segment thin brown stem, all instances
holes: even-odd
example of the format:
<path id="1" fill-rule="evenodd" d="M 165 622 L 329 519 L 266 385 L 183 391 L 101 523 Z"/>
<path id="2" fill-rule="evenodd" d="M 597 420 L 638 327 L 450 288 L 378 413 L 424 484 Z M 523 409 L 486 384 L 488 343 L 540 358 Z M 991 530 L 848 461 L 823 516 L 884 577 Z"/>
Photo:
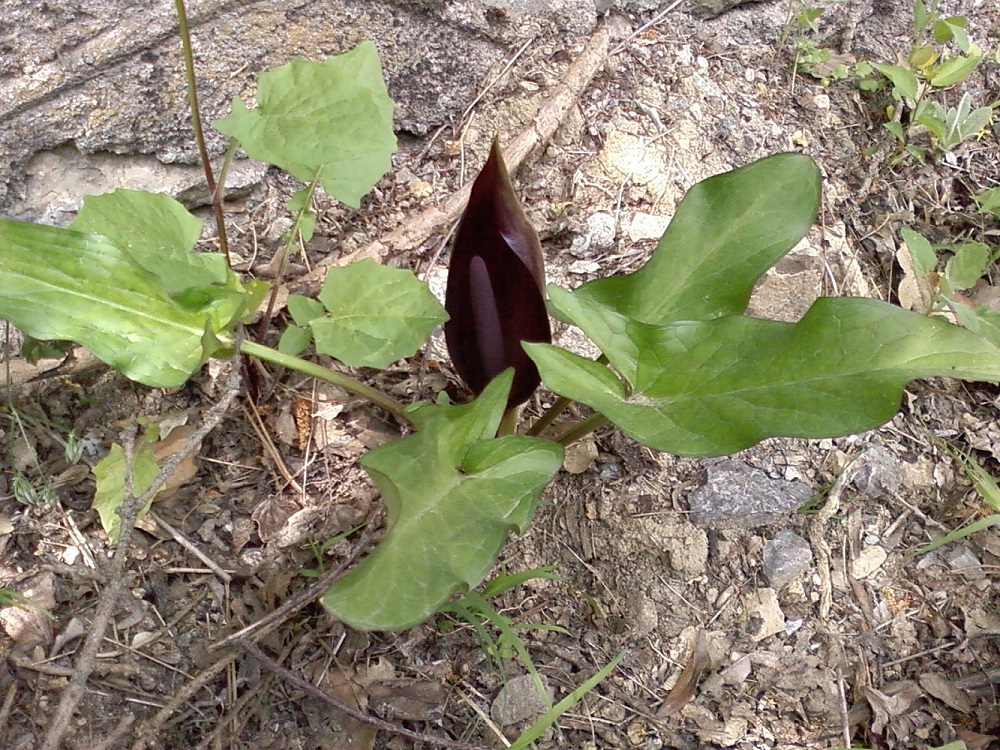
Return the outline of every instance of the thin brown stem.
<path id="1" fill-rule="evenodd" d="M 255 338 L 258 342 L 262 343 L 274 312 L 278 290 L 283 278 L 288 258 L 291 253 L 292 248 L 300 233 L 303 220 L 310 210 L 313 195 L 318 184 L 318 174 L 307 186 L 302 206 L 296 214 L 293 225 L 288 233 L 288 240 L 280 252 L 278 267 L 270 293 L 267 308 L 258 325 Z"/>
<path id="2" fill-rule="evenodd" d="M 224 219 L 222 201 L 222 190 L 217 188 L 204 135 L 204 129 L 201 121 L 194 66 L 194 59 L 189 27 L 184 0 L 175 0 L 175 5 L 182 44 L 187 89 L 193 129 L 201 163 L 205 174 L 207 189 L 212 199 L 212 207 L 218 234 L 219 250 L 226 258 L 227 264 L 231 265 Z"/>

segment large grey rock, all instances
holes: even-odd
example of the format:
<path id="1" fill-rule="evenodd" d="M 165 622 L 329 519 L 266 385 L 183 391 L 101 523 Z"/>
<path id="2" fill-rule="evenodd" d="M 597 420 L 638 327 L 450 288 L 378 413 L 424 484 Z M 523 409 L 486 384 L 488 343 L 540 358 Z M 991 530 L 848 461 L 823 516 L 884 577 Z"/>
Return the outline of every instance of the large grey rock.
<path id="1" fill-rule="evenodd" d="M 770 478 L 760 470 L 749 466 L 737 460 L 729 459 L 709 465 L 706 470 L 707 476 L 705 484 L 691 493 L 689 499 L 691 511 L 690 520 L 696 524 L 722 528 L 731 527 L 747 528 L 780 521 L 790 513 L 810 500 L 812 496 L 811 488 L 800 482 Z"/>
<path id="2" fill-rule="evenodd" d="M 181 54 L 172 3 L 148 3 L 141 0 L 5 0 L 0 20 L 0 214 L 35 219 L 46 210 L 23 200 L 32 157 L 68 145 L 61 153 L 150 154 L 162 163 L 197 163 L 191 131 Z M 510 56 L 514 42 L 544 33 L 574 35 L 586 32 L 597 21 L 594 0 L 535 2 L 525 0 L 263 0 L 254 3 L 230 0 L 189 0 L 188 5 L 204 122 L 227 115 L 233 95 L 248 96 L 254 89 L 258 72 L 283 64 L 297 54 L 314 60 L 345 51 L 368 37 L 378 46 L 391 96 L 396 100 L 396 126 L 402 130 L 421 135 L 459 115 L 472 102 L 492 65 Z M 216 155 L 224 147 L 225 137 L 208 129 L 209 147 Z"/>

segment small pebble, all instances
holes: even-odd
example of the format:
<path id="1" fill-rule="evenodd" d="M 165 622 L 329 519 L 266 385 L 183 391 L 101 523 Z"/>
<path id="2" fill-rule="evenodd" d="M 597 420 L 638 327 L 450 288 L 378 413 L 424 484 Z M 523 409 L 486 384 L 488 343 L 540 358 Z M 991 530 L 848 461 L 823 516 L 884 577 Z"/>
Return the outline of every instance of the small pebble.
<path id="1" fill-rule="evenodd" d="M 598 476 L 599 480 L 607 483 L 621 479 L 624 475 L 624 471 L 620 463 L 614 462 L 606 462 L 599 465 Z"/>

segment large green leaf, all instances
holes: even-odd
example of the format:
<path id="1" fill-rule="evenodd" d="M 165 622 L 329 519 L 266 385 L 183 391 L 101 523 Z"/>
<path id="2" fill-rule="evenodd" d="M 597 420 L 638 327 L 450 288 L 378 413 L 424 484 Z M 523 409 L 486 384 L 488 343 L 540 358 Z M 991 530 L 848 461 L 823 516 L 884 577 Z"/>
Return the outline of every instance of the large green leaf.
<path id="1" fill-rule="evenodd" d="M 935 375 L 1000 382 L 1000 348 L 963 328 L 869 299 L 819 298 L 800 321 L 795 324 L 736 316 L 655 326 L 629 320 L 614 310 L 550 287 L 553 304 L 597 342 L 622 380 L 602 365 L 549 345 L 524 344 L 538 366 L 545 384 L 558 393 L 591 406 L 646 446 L 683 455 L 705 456 L 729 454 L 771 436 L 832 437 L 870 429 L 890 419 L 899 407 L 902 390 L 913 379 Z"/>
<path id="2" fill-rule="evenodd" d="M 308 320 L 318 351 L 336 358 L 347 365 L 383 368 L 403 357 L 412 356 L 436 327 L 448 319 L 448 315 L 425 283 L 416 278 L 412 272 L 381 265 L 368 258 L 349 265 L 330 269 L 318 297 L 330 314 Z"/>
<path id="3" fill-rule="evenodd" d="M 754 285 L 761 275 L 803 237 L 817 214 L 820 196 L 820 173 L 811 158 L 787 152 L 762 159 L 744 167 L 703 180 L 688 191 L 649 261 L 636 273 L 592 281 L 579 289 L 577 293 L 609 306 L 631 318 L 653 324 L 679 320 L 699 320 L 744 312 Z"/>
<path id="4" fill-rule="evenodd" d="M 549 441 L 517 435 L 493 438 L 503 413 L 513 373 L 509 369 L 493 381 L 474 402 L 463 406 L 423 406 L 414 416 L 421 429 L 410 436 L 369 452 L 361 462 L 380 490 L 387 507 L 387 533 L 377 548 L 328 590 L 321 601 L 336 616 L 354 628 L 374 630 L 393 630 L 417 624 L 431 615 L 460 587 L 474 587 L 486 576 L 510 528 L 523 530 L 532 516 L 539 494 L 561 465 L 562 449 Z"/>
<path id="5" fill-rule="evenodd" d="M 237 139 L 249 157 L 278 166 L 306 183 L 319 178 L 326 192 L 350 206 L 359 207 L 360 199 L 391 166 L 390 157 L 397 147 L 392 125 L 393 102 L 388 96 L 374 44 L 367 40 L 351 51 L 317 63 L 298 58 L 279 68 L 261 74 L 256 96 L 258 108 L 249 111 L 241 98 L 233 98 L 233 115 L 213 123 L 220 131 Z"/>
<path id="6" fill-rule="evenodd" d="M 209 323 L 213 311 L 202 312 L 186 307 L 167 295 L 159 279 L 139 265 L 129 252 L 101 235 L 0 219 L 0 317 L 10 321 L 27 334 L 41 340 L 71 340 L 81 344 L 99 358 L 132 379 L 154 387 L 174 387 L 183 383 L 214 351 L 206 348 L 218 326 Z"/>
<path id="7" fill-rule="evenodd" d="M 168 195 L 138 191 L 119 189 L 111 193 L 84 198 L 84 205 L 71 224 L 72 229 L 106 236 L 120 247 L 128 251 L 136 262 L 159 278 L 168 294 L 192 287 L 226 283 L 229 271 L 224 256 L 218 253 L 192 253 L 193 248 L 200 235 L 203 221 L 191 214 L 178 202 Z"/>

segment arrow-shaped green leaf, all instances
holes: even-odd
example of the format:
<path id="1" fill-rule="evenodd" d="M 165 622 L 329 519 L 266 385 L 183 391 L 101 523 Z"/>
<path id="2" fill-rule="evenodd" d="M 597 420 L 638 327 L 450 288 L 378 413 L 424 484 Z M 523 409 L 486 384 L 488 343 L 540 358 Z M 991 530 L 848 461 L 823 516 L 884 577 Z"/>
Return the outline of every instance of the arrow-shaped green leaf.
<path id="1" fill-rule="evenodd" d="M 689 189 L 650 260 L 636 273 L 592 281 L 579 289 L 577 293 L 613 308 L 630 318 L 653 324 L 679 320 L 699 320 L 744 312 L 754 285 L 761 275 L 803 237 L 817 214 L 820 196 L 820 173 L 811 158 L 799 154 L 784 153 L 762 159 L 744 167 L 706 179 Z"/>
<path id="2" fill-rule="evenodd" d="M 875 300 L 820 298 L 796 324 L 736 316 L 655 326 L 629 320 L 616 311 L 550 287 L 554 305 L 596 341 L 624 382 L 605 367 L 550 345 L 524 344 L 539 367 L 544 383 L 559 394 L 590 405 L 644 445 L 683 455 L 707 456 L 734 453 L 770 436 L 831 437 L 868 430 L 890 419 L 899 407 L 902 390 L 913 379 L 935 375 L 1000 382 L 1000 349 L 983 338 L 944 321 L 915 314 Z"/>
<path id="3" fill-rule="evenodd" d="M 414 417 L 421 431 L 370 452 L 361 461 L 381 492 L 388 511 L 386 535 L 378 548 L 330 588 L 321 601 L 336 616 L 354 628 L 374 630 L 394 630 L 420 623 L 435 612 L 458 588 L 475 586 L 484 579 L 511 527 L 523 531 L 533 513 L 539 494 L 561 465 L 562 449 L 549 441 L 517 435 L 493 438 L 503 413 L 513 374 L 509 369 L 493 381 L 474 402 L 461 406 L 423 406 Z"/>

